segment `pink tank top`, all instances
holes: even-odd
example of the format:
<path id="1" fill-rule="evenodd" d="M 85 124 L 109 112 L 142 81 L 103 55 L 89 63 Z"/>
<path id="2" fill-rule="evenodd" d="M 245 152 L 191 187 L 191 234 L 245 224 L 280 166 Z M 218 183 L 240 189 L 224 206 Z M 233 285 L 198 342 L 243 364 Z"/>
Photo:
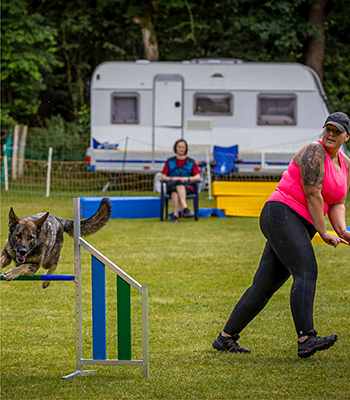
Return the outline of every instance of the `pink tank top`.
<path id="1" fill-rule="evenodd" d="M 289 165 L 287 170 L 283 172 L 282 177 L 276 189 L 267 201 L 275 201 L 285 203 L 299 214 L 312 223 L 313 223 L 311 216 L 309 212 L 306 197 L 303 189 L 301 173 L 299 166 L 295 163 L 293 158 Z M 338 152 L 339 161 L 341 168 L 340 172 L 337 170 L 326 150 L 326 160 L 324 166 L 324 178 L 323 187 L 321 193 L 324 200 L 324 215 L 327 213 L 329 206 L 338 202 L 344 198 L 347 192 L 348 167 L 341 152 Z M 322 144 L 322 141 L 317 141 Z"/>

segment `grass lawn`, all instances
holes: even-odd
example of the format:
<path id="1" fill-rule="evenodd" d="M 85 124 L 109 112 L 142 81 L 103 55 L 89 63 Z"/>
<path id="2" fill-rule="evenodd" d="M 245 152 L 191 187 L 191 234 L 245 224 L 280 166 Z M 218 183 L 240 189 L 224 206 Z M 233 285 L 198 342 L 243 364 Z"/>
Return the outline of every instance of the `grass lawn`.
<path id="1" fill-rule="evenodd" d="M 308 359 L 299 359 L 296 354 L 297 340 L 289 306 L 289 295 L 291 280 L 275 295 L 262 313 L 242 332 L 240 344 L 251 349 L 251 354 L 218 353 L 210 345 L 224 325 L 235 303 L 252 281 L 265 241 L 259 229 L 257 218 L 234 218 L 220 219 L 209 217 L 198 222 L 186 220 L 176 224 L 162 223 L 155 219 L 133 220 L 111 220 L 104 229 L 87 240 L 140 283 L 149 286 L 150 379 L 142 379 L 142 367 L 98 366 L 95 374 L 63 381 L 60 377 L 75 371 L 75 340 L 74 287 L 72 282 L 53 282 L 49 288 L 42 290 L 40 282 L 1 282 L 1 400 L 31 400 L 44 399 L 57 400 L 167 399 L 350 399 L 350 286 L 350 248 L 340 245 L 336 250 L 329 246 L 314 245 L 319 264 L 319 274 L 315 305 L 315 325 L 320 335 L 339 333 L 339 339 L 335 346 Z M 65 198 L 13 198 L 3 194 L 1 208 L 1 247 L 7 236 L 8 211 L 11 205 L 20 217 L 43 211 L 73 219 L 73 201 Z M 88 253 L 82 250 L 84 331 L 83 336 L 84 358 L 91 358 L 91 318 L 90 259 Z M 115 277 L 107 270 L 107 350 L 109 358 L 117 358 L 116 321 L 116 292 Z M 141 358 L 140 294 L 132 289 L 133 345 L 133 359 Z M 66 235 L 58 272 L 64 274 L 73 274 L 73 240 Z M 201 207 L 209 207 L 210 203 L 202 192 Z M 348 210 L 346 225 L 350 226 L 350 215 Z"/>

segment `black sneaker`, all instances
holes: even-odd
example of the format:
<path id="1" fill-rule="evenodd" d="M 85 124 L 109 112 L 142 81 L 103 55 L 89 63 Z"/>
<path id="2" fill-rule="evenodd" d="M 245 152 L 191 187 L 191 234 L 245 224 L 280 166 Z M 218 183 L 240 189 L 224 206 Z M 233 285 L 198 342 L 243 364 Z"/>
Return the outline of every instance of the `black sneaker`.
<path id="1" fill-rule="evenodd" d="M 188 208 L 184 208 L 182 214 L 184 218 L 189 218 L 193 217 L 193 216 L 191 212 Z"/>
<path id="2" fill-rule="evenodd" d="M 312 356 L 315 352 L 327 349 L 334 345 L 335 342 L 337 341 L 338 335 L 334 333 L 332 335 L 324 337 L 314 336 L 310 336 L 302 343 L 298 342 L 298 356 L 302 358 L 306 358 Z"/>
<path id="3" fill-rule="evenodd" d="M 237 334 L 233 335 L 230 337 L 223 337 L 220 333 L 213 343 L 212 344 L 212 345 L 216 350 L 221 351 L 229 351 L 233 353 L 250 353 L 250 350 L 246 348 L 241 347 L 237 342 L 237 340 L 241 337 Z"/>
<path id="4" fill-rule="evenodd" d="M 172 216 L 170 220 L 167 222 L 174 223 L 178 223 L 179 222 L 179 218 L 175 216 Z"/>

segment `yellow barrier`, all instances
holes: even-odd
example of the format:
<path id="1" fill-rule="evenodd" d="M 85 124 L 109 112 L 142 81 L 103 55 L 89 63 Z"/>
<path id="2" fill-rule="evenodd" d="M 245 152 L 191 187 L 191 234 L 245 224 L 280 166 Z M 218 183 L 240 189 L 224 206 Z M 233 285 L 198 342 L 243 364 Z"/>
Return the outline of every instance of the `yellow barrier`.
<path id="1" fill-rule="evenodd" d="M 278 182 L 238 182 L 216 181 L 212 183 L 212 192 L 215 197 L 215 207 L 224 211 L 226 215 L 230 216 L 253 217 L 259 217 L 262 209 L 266 201 L 270 196 L 272 192 L 276 189 Z"/>
<path id="2" fill-rule="evenodd" d="M 276 188 L 279 182 L 234 182 L 220 181 L 216 181 L 212 183 L 212 194 L 215 196 L 248 196 L 269 197 Z"/>
<path id="3" fill-rule="evenodd" d="M 223 210 L 227 216 L 253 217 L 259 217 L 262 209 L 266 201 L 270 195 L 262 197 L 254 196 L 217 196 L 215 200 L 216 200 L 216 208 Z"/>

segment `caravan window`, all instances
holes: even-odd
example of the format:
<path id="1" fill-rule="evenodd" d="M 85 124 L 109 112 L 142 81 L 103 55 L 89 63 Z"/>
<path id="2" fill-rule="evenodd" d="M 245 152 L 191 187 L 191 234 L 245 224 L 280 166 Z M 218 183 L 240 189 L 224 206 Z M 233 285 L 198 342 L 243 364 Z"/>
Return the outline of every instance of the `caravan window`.
<path id="1" fill-rule="evenodd" d="M 297 95 L 291 95 L 259 94 L 258 97 L 258 116 L 257 121 L 258 125 L 296 125 L 297 121 Z"/>
<path id="2" fill-rule="evenodd" d="M 127 123 L 138 124 L 139 122 L 139 94 L 136 92 L 129 92 L 127 93 L 113 93 L 112 96 L 111 119 L 111 123 L 129 124 Z"/>
<path id="3" fill-rule="evenodd" d="M 230 93 L 194 93 L 194 115 L 216 115 L 218 116 L 233 115 L 233 95 Z"/>

